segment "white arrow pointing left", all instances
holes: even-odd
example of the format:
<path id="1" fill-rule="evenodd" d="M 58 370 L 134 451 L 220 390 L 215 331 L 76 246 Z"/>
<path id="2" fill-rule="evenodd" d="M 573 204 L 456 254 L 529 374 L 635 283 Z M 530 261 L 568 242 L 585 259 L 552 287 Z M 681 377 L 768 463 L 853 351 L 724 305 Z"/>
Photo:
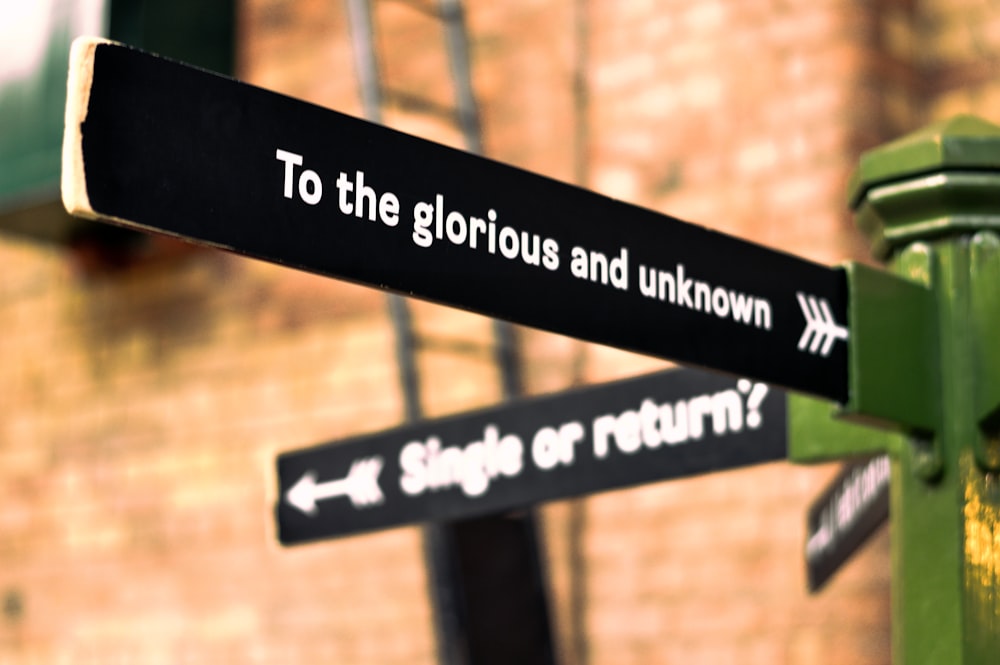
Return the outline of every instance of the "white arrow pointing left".
<path id="1" fill-rule="evenodd" d="M 316 471 L 308 471 L 287 491 L 285 496 L 288 503 L 308 515 L 313 515 L 317 512 L 316 501 L 344 496 L 348 497 L 355 508 L 362 508 L 383 503 L 384 497 L 377 480 L 384 463 L 381 455 L 368 458 L 363 458 L 354 461 L 346 478 L 316 483 Z"/>

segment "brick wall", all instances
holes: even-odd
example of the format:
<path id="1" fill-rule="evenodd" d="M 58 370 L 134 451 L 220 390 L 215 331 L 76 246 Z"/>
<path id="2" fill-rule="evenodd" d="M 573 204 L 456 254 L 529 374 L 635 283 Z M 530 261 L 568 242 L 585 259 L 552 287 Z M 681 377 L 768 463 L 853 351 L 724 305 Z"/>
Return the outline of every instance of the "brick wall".
<path id="1" fill-rule="evenodd" d="M 4 242 L 3 264 L 14 276 L 5 282 L 2 315 L 9 328 L 3 336 L 2 490 L 0 590 L 10 608 L 0 622 L 0 662 L 410 662 L 429 659 L 433 649 L 417 529 L 404 529 L 354 540 L 333 552 L 310 547 L 284 553 L 275 545 L 269 518 L 274 455 L 282 449 L 375 428 L 400 418 L 390 338 L 378 296 L 350 287 L 211 252 L 168 267 L 85 282 L 73 275 L 59 253 Z M 397 636 L 399 624 L 410 626 L 404 639 Z M 350 630 L 360 620 L 371 630 Z"/>
<path id="2" fill-rule="evenodd" d="M 383 294 L 214 252 L 200 251 L 106 275 L 80 275 L 65 250 L 0 239 L 0 663 L 430 663 L 436 658 L 419 529 L 411 528 L 281 550 L 272 536 L 273 459 L 277 452 L 398 424 L 403 412 Z M 867 256 L 844 203 L 845 184 L 860 150 L 942 115 L 968 109 L 988 116 L 999 89 L 991 76 L 1000 53 L 1000 13 L 988 2 L 748 2 L 742 1 L 474 0 L 467 2 L 475 86 L 482 108 L 486 152 L 492 157 L 826 263 Z M 889 549 L 884 529 L 818 597 L 806 595 L 802 559 L 805 508 L 835 472 L 835 467 L 799 468 L 783 463 L 555 503 L 543 508 L 545 546 L 560 651 L 566 663 L 889 663 Z M 240 75 L 251 82 L 354 114 L 361 113 L 343 4 L 316 0 L 245 0 L 240 11 Z M 413 133 L 461 146 L 460 134 L 439 111 L 452 97 L 440 26 L 405 2 L 377 3 L 378 43 L 387 87 L 386 122 Z M 500 396 L 488 321 L 480 317 L 414 302 L 424 406 L 434 416 L 495 402 Z M 519 332 L 529 392 L 538 394 L 661 368 L 664 363 L 535 331 Z"/>

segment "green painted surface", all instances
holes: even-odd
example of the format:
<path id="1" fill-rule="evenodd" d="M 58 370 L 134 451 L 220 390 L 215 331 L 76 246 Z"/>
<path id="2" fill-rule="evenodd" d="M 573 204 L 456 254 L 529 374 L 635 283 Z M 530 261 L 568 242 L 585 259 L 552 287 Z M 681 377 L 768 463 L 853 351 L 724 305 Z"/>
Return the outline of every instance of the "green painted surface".
<path id="1" fill-rule="evenodd" d="M 914 268 L 904 277 L 861 264 L 853 263 L 846 266 L 850 296 L 848 314 L 851 330 L 849 350 L 849 399 L 843 410 L 844 416 L 859 422 L 868 422 L 882 427 L 925 433 L 935 431 L 939 425 L 936 390 L 937 377 L 936 342 L 933 328 L 935 312 L 931 292 Z M 907 259 L 912 269 L 921 257 L 920 253 L 908 252 Z"/>
<path id="2" fill-rule="evenodd" d="M 982 435 L 974 440 L 974 451 L 976 462 L 982 469 L 994 472 L 1000 471 L 1000 345 L 997 332 L 1000 328 L 1000 235 L 992 231 L 983 231 L 974 235 L 970 244 L 970 270 L 972 274 L 970 313 L 970 323 L 974 328 L 972 336 L 974 363 L 975 415 L 979 423 Z"/>
<path id="3" fill-rule="evenodd" d="M 893 626 L 894 662 L 910 665 L 938 664 L 991 665 L 1000 661 L 1000 482 L 996 471 L 1000 463 L 1000 242 L 994 230 L 1000 228 L 1000 128 L 967 116 L 936 125 L 865 155 L 851 191 L 860 227 L 870 236 L 877 254 L 891 258 L 892 271 L 929 288 L 933 305 L 914 309 L 905 298 L 883 331 L 864 322 L 877 313 L 877 301 L 889 309 L 894 301 L 866 278 L 856 279 L 851 293 L 861 298 L 858 329 L 852 324 L 852 342 L 860 345 L 851 362 L 852 386 L 861 386 L 862 394 L 850 396 L 862 412 L 875 408 L 866 391 L 911 383 L 931 386 L 917 397 L 905 386 L 898 406 L 876 405 L 879 410 L 904 408 L 893 417 L 911 435 L 892 452 L 891 526 L 893 554 Z M 912 406 L 929 397 L 927 427 L 914 427 Z M 899 377 L 867 377 L 894 367 Z M 877 358 L 881 351 L 899 357 L 889 365 Z M 891 347 L 898 344 L 914 347 L 901 353 Z M 925 349 L 922 359 L 914 350 Z"/>
<path id="4" fill-rule="evenodd" d="M 856 213 L 857 226 L 870 238 L 876 256 L 886 259 L 893 250 L 915 241 L 974 232 L 1000 224 L 995 214 L 1000 204 L 1000 128 L 974 116 L 963 115 L 933 125 L 864 154 L 849 186 L 849 200 Z"/>
<path id="5" fill-rule="evenodd" d="M 69 51 L 75 28 L 70 17 L 63 16 L 61 21 L 53 21 L 45 38 L 45 53 L 37 69 L 24 77 L 0 81 L 0 214 L 0 232 L 11 232 L 47 241 L 66 242 L 77 224 L 62 209 L 59 197 L 62 139 Z M 221 73 L 232 74 L 234 63 L 234 0 L 108 0 L 98 8 L 106 14 L 104 33 L 111 38 Z"/>
<path id="6" fill-rule="evenodd" d="M 911 179 L 879 185 L 868 191 L 857 212 L 856 223 L 871 241 L 875 255 L 885 259 L 895 250 L 916 241 L 972 233 L 983 229 L 998 228 L 1000 221 L 993 213 L 1000 205 L 1000 173 L 973 171 L 948 171 L 922 174 Z"/>
<path id="7" fill-rule="evenodd" d="M 790 393 L 788 397 L 788 454 L 791 461 L 799 463 L 818 463 L 844 458 L 897 452 L 906 440 L 902 434 L 852 422 L 840 418 L 840 407 L 836 404 L 808 396 Z"/>
<path id="8" fill-rule="evenodd" d="M 58 195 L 63 118 L 66 96 L 66 79 L 70 40 L 69 24 L 55 26 L 50 36 L 45 54 L 34 76 L 5 82 L 0 91 L 0 117 L 3 121 L 0 137 L 0 209 Z"/>
<path id="9" fill-rule="evenodd" d="M 868 190 L 879 185 L 913 178 L 921 174 L 960 170 L 1000 170 L 1000 154 L 995 149 L 995 142 L 1000 140 L 1000 127 L 973 115 L 959 115 L 952 118 L 935 123 L 863 154 L 848 186 L 849 201 L 854 208 L 863 200 Z"/>

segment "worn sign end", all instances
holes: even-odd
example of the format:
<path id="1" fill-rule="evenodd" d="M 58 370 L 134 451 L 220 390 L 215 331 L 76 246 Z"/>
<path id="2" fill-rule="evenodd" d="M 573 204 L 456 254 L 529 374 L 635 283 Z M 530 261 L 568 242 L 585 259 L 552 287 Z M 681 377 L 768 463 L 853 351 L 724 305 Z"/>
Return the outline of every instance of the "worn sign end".
<path id="1" fill-rule="evenodd" d="M 109 43 L 106 39 L 95 37 L 78 37 L 72 44 L 70 56 L 62 156 L 61 189 L 63 203 L 67 211 L 75 216 L 93 219 L 97 216 L 90 204 L 86 183 L 82 146 L 82 125 L 86 118 L 93 78 L 95 52 L 99 45 Z"/>

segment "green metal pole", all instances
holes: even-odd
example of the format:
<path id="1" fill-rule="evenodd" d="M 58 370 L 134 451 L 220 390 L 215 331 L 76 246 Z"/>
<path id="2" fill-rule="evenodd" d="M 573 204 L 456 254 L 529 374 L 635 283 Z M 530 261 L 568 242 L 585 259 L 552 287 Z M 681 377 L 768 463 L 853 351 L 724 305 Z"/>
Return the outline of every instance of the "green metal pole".
<path id="1" fill-rule="evenodd" d="M 860 391 L 871 379 L 872 362 L 852 360 L 852 396 L 844 414 L 881 418 L 905 432 L 906 442 L 892 448 L 891 531 L 893 554 L 893 661 L 905 665 L 939 664 L 996 665 L 1000 658 L 1000 328 L 1000 128 L 968 115 L 931 127 L 865 154 L 850 190 L 859 227 L 871 237 L 876 254 L 887 261 L 895 274 L 928 289 L 930 297 L 909 325 L 880 330 L 876 313 L 865 314 L 862 329 L 852 328 L 852 340 L 876 357 L 880 346 L 894 354 L 897 347 L 909 348 L 907 366 L 896 366 L 897 375 L 881 382 L 901 405 L 905 418 L 885 413 L 894 409 L 869 408 L 866 402 L 885 398 Z M 852 303 L 871 301 L 871 292 L 849 273 Z"/>

